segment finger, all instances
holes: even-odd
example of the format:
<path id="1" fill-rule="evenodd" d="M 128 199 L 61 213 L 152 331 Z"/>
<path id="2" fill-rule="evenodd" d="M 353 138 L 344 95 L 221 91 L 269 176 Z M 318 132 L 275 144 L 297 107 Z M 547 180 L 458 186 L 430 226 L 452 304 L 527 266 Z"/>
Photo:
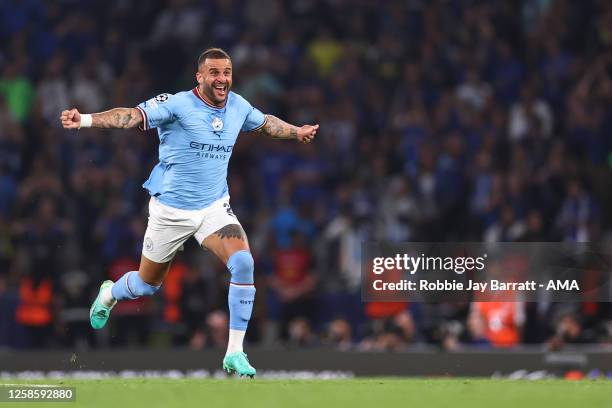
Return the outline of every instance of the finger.
<path id="1" fill-rule="evenodd" d="M 64 124 L 68 126 L 74 127 L 78 127 L 78 122 L 76 122 L 67 118 L 66 117 L 63 121 L 62 119 L 62 124 Z"/>

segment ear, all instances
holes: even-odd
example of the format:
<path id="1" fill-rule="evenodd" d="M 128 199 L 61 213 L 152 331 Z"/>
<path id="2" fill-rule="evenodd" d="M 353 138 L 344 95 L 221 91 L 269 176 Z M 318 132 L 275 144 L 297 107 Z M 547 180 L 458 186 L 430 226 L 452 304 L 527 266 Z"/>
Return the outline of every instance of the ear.
<path id="1" fill-rule="evenodd" d="M 202 74 L 198 70 L 195 74 L 196 82 L 197 80 L 198 84 L 202 84 L 204 82 L 204 78 Z"/>

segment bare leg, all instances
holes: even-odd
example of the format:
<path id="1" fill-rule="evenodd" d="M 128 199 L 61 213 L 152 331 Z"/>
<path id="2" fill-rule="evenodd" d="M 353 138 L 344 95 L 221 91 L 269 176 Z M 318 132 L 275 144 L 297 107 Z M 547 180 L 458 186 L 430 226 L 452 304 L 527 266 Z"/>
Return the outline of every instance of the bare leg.
<path id="1" fill-rule="evenodd" d="M 153 286 L 158 286 L 162 284 L 169 271 L 172 260 L 164 263 L 158 263 L 150 260 L 143 255 L 141 255 L 141 259 L 138 273 L 142 280 L 147 283 Z"/>
<path id="2" fill-rule="evenodd" d="M 211 251 L 226 265 L 228 260 L 235 252 L 243 250 L 250 251 L 246 234 L 240 225 L 236 224 L 228 224 L 214 233 L 205 238 L 202 243 L 202 247 Z"/>

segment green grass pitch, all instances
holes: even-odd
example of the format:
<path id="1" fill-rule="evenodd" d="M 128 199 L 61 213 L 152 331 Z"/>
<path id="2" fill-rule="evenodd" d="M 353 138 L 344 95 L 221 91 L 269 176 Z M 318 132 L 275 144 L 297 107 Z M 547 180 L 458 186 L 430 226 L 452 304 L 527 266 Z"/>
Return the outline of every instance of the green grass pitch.
<path id="1" fill-rule="evenodd" d="M 203 379 L 117 379 L 100 380 L 62 380 L 18 381 L 25 384 L 59 384 L 76 387 L 76 402 L 60 403 L 0 403 L 0 407 L 5 406 L 25 407 L 32 406 L 107 408 L 199 407 L 262 408 L 278 407 L 299 408 L 347 407 L 356 408 L 416 407 L 435 408 L 474 408 L 478 407 L 497 408 L 511 407 L 515 408 L 612 407 L 612 380 L 590 380 L 576 381 L 554 380 L 524 381 L 481 379 L 416 379 L 382 378 L 331 380 L 271 380 L 229 379 L 225 380 Z M 15 383 L 4 379 L 3 383 Z"/>

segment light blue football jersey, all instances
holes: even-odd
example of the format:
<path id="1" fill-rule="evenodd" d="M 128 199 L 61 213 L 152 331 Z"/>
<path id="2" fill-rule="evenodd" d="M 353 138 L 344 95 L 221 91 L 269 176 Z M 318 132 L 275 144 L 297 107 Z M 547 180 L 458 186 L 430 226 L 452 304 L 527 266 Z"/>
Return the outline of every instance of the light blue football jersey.
<path id="1" fill-rule="evenodd" d="M 215 201 L 228 195 L 227 176 L 228 164 L 239 132 L 256 130 L 265 124 L 265 116 L 237 93 L 230 92 L 224 108 L 213 107 L 200 96 L 197 87 L 192 90 L 173 94 L 162 94 L 136 106 L 143 116 L 143 130 L 157 127 L 159 138 L 159 162 L 153 169 L 149 178 L 143 185 L 151 196 L 155 196 L 164 204 L 175 208 L 193 210 L 205 208 Z"/>

